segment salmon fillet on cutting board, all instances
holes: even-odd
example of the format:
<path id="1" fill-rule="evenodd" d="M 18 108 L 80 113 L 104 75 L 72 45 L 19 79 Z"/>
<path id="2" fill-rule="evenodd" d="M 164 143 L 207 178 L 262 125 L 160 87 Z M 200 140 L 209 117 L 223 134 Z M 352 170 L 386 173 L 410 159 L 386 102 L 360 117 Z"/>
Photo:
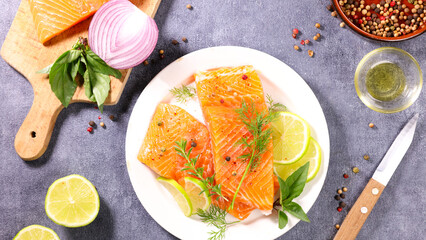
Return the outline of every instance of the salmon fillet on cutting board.
<path id="1" fill-rule="evenodd" d="M 180 185 L 185 186 L 184 177 L 189 176 L 188 171 L 182 171 L 187 160 L 177 154 L 175 150 L 175 142 L 183 139 L 187 140 L 187 151 L 191 146 L 191 141 L 195 142 L 196 144 L 191 153 L 190 158 L 200 155 L 195 167 L 204 167 L 204 177 L 208 177 L 212 176 L 214 172 L 210 136 L 207 127 L 187 112 L 178 106 L 162 103 L 160 103 L 157 107 L 139 152 L 138 156 L 138 160 L 145 164 L 160 176 L 176 180 Z"/>
<path id="2" fill-rule="evenodd" d="M 109 0 L 29 0 L 29 4 L 40 42 L 44 43 L 66 30 L 89 17 L 97 11 L 102 5 Z"/>
<path id="3" fill-rule="evenodd" d="M 211 136 L 214 159 L 215 177 L 216 184 L 222 184 L 222 193 L 229 201 L 220 200 L 215 203 L 225 209 L 230 204 L 249 161 L 244 161 L 238 157 L 249 151 L 236 143 L 243 137 L 253 138 L 251 134 L 239 117 L 235 110 L 241 107 L 243 100 L 249 105 L 253 104 L 259 112 L 267 110 L 261 81 L 252 66 L 242 66 L 234 68 L 222 68 L 217 70 L 195 73 L 197 91 L 204 117 Z M 272 138 L 268 144 L 268 148 L 259 161 L 258 166 L 248 173 L 242 184 L 230 214 L 242 220 L 249 216 L 253 209 L 258 209 L 267 213 L 272 210 L 274 191 L 273 160 L 272 151 Z M 230 161 L 225 161 L 226 157 L 230 157 Z"/>

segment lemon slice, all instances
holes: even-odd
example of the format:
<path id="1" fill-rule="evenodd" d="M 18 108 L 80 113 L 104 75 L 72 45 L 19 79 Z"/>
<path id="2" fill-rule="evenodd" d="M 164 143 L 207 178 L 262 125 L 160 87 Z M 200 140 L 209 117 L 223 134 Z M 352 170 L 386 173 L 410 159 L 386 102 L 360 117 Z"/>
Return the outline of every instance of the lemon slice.
<path id="1" fill-rule="evenodd" d="M 188 217 L 192 215 L 192 204 L 190 199 L 188 195 L 182 186 L 179 185 L 175 180 L 162 177 L 157 178 L 157 179 L 171 194 L 174 198 L 176 202 L 181 209 L 184 214 L 184 215 Z"/>
<path id="2" fill-rule="evenodd" d="M 85 226 L 92 222 L 97 216 L 99 211 L 100 203 L 98 192 L 92 183 L 85 178 L 79 175 L 73 174 L 56 180 L 48 189 L 45 201 L 45 209 L 48 217 L 55 223 L 63 226 L 72 228 Z"/>
<path id="3" fill-rule="evenodd" d="M 299 160 L 306 152 L 308 148 L 310 139 L 310 130 L 309 126 L 307 122 L 297 115 L 289 112 L 279 112 L 279 117 L 275 121 L 271 123 L 273 142 L 273 149 L 274 163 L 281 164 L 290 164 L 295 162 Z"/>
<path id="4" fill-rule="evenodd" d="M 60 239 L 56 233 L 51 229 L 40 225 L 31 225 L 26 227 L 19 231 L 17 235 L 12 239 L 15 240 L 35 240 L 33 239 L 42 240 L 60 240 Z"/>
<path id="5" fill-rule="evenodd" d="M 300 167 L 304 165 L 305 163 L 310 162 L 308 171 L 307 182 L 313 179 L 317 174 L 320 168 L 322 156 L 320 147 L 318 143 L 311 137 L 309 146 L 307 151 L 305 155 L 298 161 L 292 164 L 286 165 L 274 164 L 274 173 L 284 180 L 294 172 Z"/>
<path id="6" fill-rule="evenodd" d="M 192 204 L 193 209 L 195 212 L 199 209 L 203 210 L 203 211 L 207 210 L 210 206 L 211 202 L 211 198 L 208 194 L 209 192 L 206 187 L 204 183 L 203 183 L 199 180 L 195 178 L 189 177 L 185 177 L 185 188 L 186 192 L 188 195 Z"/>

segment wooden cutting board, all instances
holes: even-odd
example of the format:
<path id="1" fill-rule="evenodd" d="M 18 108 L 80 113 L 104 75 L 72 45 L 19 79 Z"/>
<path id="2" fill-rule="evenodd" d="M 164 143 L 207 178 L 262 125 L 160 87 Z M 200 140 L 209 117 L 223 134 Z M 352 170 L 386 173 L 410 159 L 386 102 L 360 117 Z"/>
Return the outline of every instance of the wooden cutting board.
<path id="1" fill-rule="evenodd" d="M 91 18 L 67 30 L 44 45 L 39 42 L 29 5 L 27 0 L 22 0 L 14 20 L 1 49 L 1 55 L 4 60 L 24 76 L 31 83 L 34 93 L 34 97 L 32 106 L 20 128 L 15 138 L 15 147 L 16 151 L 21 158 L 28 161 L 36 159 L 43 155 L 48 145 L 58 115 L 63 108 L 61 103 L 51 90 L 48 79 L 46 74 L 38 74 L 35 72 L 51 64 L 64 52 L 70 49 L 77 40 L 79 36 L 87 37 Z M 113 105 L 118 102 L 131 71 L 131 69 L 121 71 L 123 78 L 119 79 L 111 78 L 111 88 L 109 96 L 105 101 L 105 105 Z M 161 1 L 161 0 L 130 0 L 138 7 L 153 18 Z M 91 102 L 86 98 L 83 87 L 78 87 L 70 103 L 79 102 Z"/>

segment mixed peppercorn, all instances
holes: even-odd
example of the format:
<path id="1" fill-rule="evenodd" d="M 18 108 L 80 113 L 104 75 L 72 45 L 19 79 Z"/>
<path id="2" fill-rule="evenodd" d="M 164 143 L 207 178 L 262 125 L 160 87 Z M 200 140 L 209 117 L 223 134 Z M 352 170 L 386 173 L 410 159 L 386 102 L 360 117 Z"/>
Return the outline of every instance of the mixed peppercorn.
<path id="1" fill-rule="evenodd" d="M 366 1 L 362 0 L 340 0 L 339 3 L 343 12 L 350 20 L 352 22 L 365 32 L 382 37 L 396 37 L 416 31 L 417 29 L 425 27 L 426 19 L 426 2 L 422 0 L 410 0 L 406 1 L 400 0 L 382 0 L 378 3 L 366 4 Z M 332 15 L 336 15 L 336 13 L 332 13 Z"/>

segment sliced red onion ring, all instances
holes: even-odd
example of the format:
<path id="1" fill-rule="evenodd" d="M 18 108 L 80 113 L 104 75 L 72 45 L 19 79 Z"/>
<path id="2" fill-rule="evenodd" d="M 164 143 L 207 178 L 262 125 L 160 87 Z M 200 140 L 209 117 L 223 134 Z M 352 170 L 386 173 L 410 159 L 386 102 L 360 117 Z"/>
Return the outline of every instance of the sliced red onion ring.
<path id="1" fill-rule="evenodd" d="M 140 64 L 149 57 L 156 45 L 158 37 L 158 29 L 154 20 L 134 5 L 129 0 L 111 0 L 103 5 L 94 16 L 89 27 L 89 45 L 93 52 L 94 52 L 110 66 L 116 69 L 128 69 Z"/>

